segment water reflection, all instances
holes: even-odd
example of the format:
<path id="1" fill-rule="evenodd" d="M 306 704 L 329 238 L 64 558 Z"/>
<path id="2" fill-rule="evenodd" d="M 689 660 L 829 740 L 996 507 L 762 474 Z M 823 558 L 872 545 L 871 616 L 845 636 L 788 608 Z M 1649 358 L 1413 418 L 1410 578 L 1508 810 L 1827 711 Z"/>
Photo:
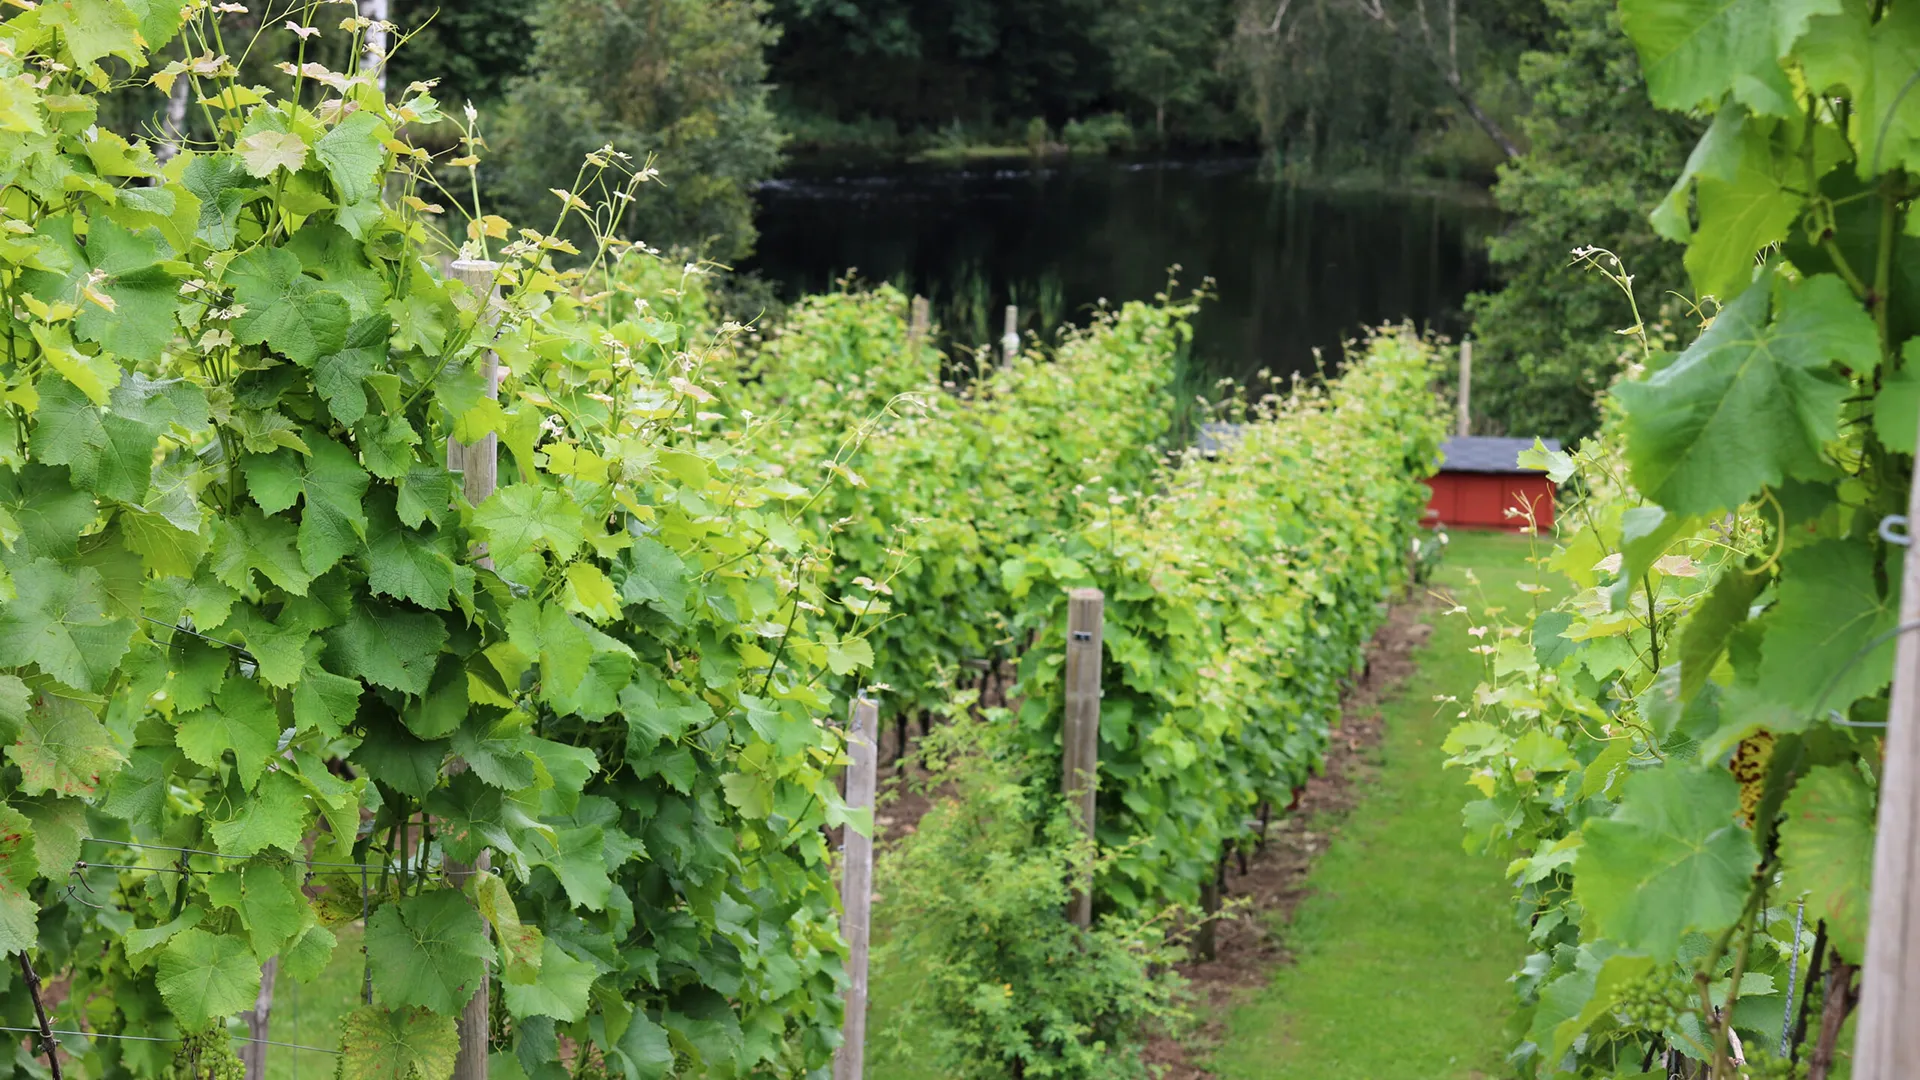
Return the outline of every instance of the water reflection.
<path id="1" fill-rule="evenodd" d="M 1406 318 L 1456 335 L 1463 327 L 1459 308 L 1466 294 L 1489 284 L 1483 241 L 1500 217 L 1486 204 L 1443 196 L 1305 190 L 1260 182 L 1250 161 L 1132 164 L 1098 160 L 1039 167 L 914 168 L 856 177 L 802 171 L 759 190 L 759 250 L 750 265 L 791 296 L 827 288 L 851 267 L 867 280 L 891 280 L 935 298 L 937 316 L 958 344 L 986 343 L 999 337 L 1003 304 L 1019 303 L 1024 330 L 1045 329 L 1099 301 L 1147 297 L 1165 287 L 1167 267 L 1179 263 L 1187 285 L 1213 276 L 1219 298 L 1205 309 L 1196 328 L 1195 354 L 1210 373 L 1246 379 L 1263 365 L 1278 373 L 1311 370 L 1316 347 L 1336 359 L 1340 342 L 1367 324 Z"/>

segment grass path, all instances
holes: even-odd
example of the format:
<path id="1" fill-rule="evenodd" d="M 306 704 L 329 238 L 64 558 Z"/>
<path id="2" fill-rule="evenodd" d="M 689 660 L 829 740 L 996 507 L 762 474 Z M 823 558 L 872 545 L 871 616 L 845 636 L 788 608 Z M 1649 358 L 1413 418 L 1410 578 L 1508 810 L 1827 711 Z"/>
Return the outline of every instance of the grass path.
<path id="1" fill-rule="evenodd" d="M 1435 694 L 1464 694 L 1478 682 L 1479 665 L 1464 617 L 1435 614 L 1435 632 L 1416 656 L 1417 670 L 1381 707 L 1386 729 L 1368 794 L 1338 827 L 1333 842 L 1309 875 L 1311 894 L 1281 933 L 1297 961 L 1278 970 L 1270 987 L 1234 1012 L 1211 1066 L 1222 1080 L 1451 1080 L 1505 1075 L 1499 1061 L 1512 994 L 1506 980 L 1525 950 L 1496 861 L 1463 853 L 1458 812 L 1466 793 L 1458 770 L 1442 770 L 1441 744 L 1456 717 L 1434 703 Z M 1490 603 L 1517 609 L 1528 601 L 1516 586 L 1530 579 L 1525 539 L 1489 534 L 1455 534 L 1439 583 L 1465 595 L 1470 567 Z"/>

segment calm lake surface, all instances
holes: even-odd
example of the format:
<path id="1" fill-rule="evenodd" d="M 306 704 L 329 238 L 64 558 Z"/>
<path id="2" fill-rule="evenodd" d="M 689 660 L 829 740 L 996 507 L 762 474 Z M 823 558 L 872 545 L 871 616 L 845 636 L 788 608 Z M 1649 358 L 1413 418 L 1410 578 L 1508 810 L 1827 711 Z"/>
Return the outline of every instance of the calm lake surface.
<path id="1" fill-rule="evenodd" d="M 1252 161 L 1129 163 L 1104 160 L 1060 163 L 901 168 L 866 176 L 802 166 L 758 191 L 759 248 L 747 268 L 757 270 L 789 298 L 830 288 L 851 269 L 867 282 L 890 281 L 931 297 L 950 345 L 968 346 L 998 340 L 1005 303 L 1019 304 L 1023 331 L 1047 332 L 1064 321 L 1083 322 L 1090 305 L 1150 297 L 1167 286 L 1169 267 L 1178 264 L 1182 293 L 1211 276 L 1216 297 L 1205 306 L 1196 325 L 1195 355 L 1206 375 L 1248 379 L 1263 366 L 1277 374 L 1314 370 L 1316 349 L 1337 363 L 1341 344 L 1365 326 L 1404 319 L 1457 336 L 1465 327 L 1460 307 L 1468 293 L 1490 286 L 1484 242 L 1501 217 L 1486 201 L 1434 195 L 1316 190 L 1262 182 Z"/>

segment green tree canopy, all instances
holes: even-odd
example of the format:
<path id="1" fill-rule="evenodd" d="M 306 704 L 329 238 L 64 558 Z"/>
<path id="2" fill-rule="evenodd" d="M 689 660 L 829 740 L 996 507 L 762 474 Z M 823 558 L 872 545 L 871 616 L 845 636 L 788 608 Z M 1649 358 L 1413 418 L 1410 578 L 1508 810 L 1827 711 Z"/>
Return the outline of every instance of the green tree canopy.
<path id="1" fill-rule="evenodd" d="M 1633 320 L 1619 289 L 1596 272 L 1573 267 L 1572 249 L 1600 243 L 1621 257 L 1643 314 L 1651 320 L 1685 281 L 1680 248 L 1657 237 L 1647 216 L 1669 190 L 1702 126 L 1681 114 L 1657 111 L 1648 100 L 1638 60 L 1608 0 L 1545 0 L 1558 25 L 1549 49 L 1528 52 L 1520 60 L 1520 81 L 1533 106 L 1523 126 L 1530 152 L 1502 169 L 1494 196 L 1511 217 L 1507 230 L 1492 241 L 1491 256 L 1505 283 L 1501 291 L 1471 300 L 1477 348 L 1474 384 L 1476 416 L 1505 431 L 1573 438 L 1592 432 L 1598 420 L 1596 397 L 1609 384 L 1629 343 L 1613 332 Z"/>
<path id="2" fill-rule="evenodd" d="M 571 190 L 584 156 L 608 144 L 637 157 L 657 156 L 661 183 L 645 185 L 623 223 L 624 234 L 656 246 L 684 245 L 725 261 L 746 254 L 754 238 L 750 186 L 772 174 L 778 163 L 780 139 L 767 99 L 765 51 L 780 35 L 760 0 L 544 0 L 534 13 L 535 45 L 530 73 L 511 84 L 505 108 L 490 137 L 495 163 L 487 187 L 503 213 L 516 220 L 539 221 L 559 210 L 551 189 Z"/>

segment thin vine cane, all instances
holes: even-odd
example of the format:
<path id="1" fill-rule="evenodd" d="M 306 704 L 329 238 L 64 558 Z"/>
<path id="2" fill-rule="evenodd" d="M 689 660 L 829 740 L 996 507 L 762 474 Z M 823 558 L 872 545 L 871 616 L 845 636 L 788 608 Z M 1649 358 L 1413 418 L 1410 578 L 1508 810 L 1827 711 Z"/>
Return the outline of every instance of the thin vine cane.
<path id="1" fill-rule="evenodd" d="M 487 1077 L 491 1010 L 489 978 L 483 974 L 480 984 L 457 1018 L 459 1049 L 452 1080 L 483 1080 Z M 457 460 L 463 476 L 463 491 L 469 504 L 478 505 L 493 493 L 497 484 L 498 458 L 497 434 L 489 432 L 469 446 L 449 440 L 449 468 Z M 491 325 L 498 317 L 497 276 L 501 265 L 490 261 L 462 259 L 451 264 L 452 275 L 465 284 L 486 305 L 478 318 Z M 449 859 L 444 862 L 449 885 L 461 889 L 475 873 L 490 870 L 490 853 L 483 849 L 471 866 Z M 488 348 L 479 360 L 487 398 L 497 398 L 500 372 L 497 354 Z M 475 565 L 490 570 L 494 564 L 483 543 L 474 546 Z M 464 768 L 464 762 L 455 762 L 454 768 Z"/>

